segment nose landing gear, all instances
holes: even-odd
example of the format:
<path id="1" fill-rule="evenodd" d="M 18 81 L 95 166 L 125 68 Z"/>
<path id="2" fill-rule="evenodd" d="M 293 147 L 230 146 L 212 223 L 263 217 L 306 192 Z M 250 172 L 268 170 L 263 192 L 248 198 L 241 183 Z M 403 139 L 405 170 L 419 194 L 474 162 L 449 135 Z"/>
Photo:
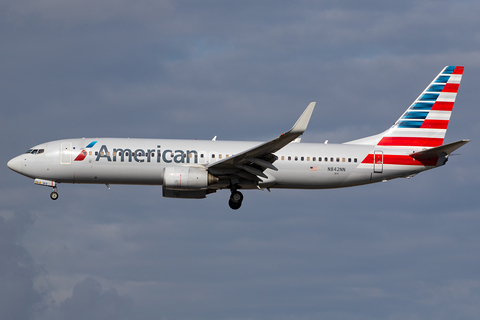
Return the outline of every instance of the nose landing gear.
<path id="1" fill-rule="evenodd" d="M 243 200 L 243 194 L 240 192 L 234 189 L 232 189 L 231 194 L 229 201 L 229 205 L 231 209 L 236 210 L 240 208 Z"/>
<path id="2" fill-rule="evenodd" d="M 57 187 L 54 187 L 52 193 L 51 191 L 50 198 L 53 200 L 57 200 L 59 195 L 58 196 L 58 191 Z"/>
<path id="3" fill-rule="evenodd" d="M 39 179 L 38 178 L 34 180 L 34 183 L 37 185 L 52 187 L 53 189 L 52 193 L 50 194 L 50 198 L 53 200 L 57 200 L 58 198 L 58 194 L 57 183 L 54 181 Z"/>

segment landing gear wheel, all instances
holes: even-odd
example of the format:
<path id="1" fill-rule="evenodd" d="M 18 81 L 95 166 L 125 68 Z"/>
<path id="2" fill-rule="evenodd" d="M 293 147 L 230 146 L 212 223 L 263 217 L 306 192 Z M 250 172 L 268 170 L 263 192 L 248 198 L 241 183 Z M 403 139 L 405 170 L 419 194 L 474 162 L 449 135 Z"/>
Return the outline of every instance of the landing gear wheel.
<path id="1" fill-rule="evenodd" d="M 53 200 L 57 200 L 58 198 L 58 193 L 55 191 L 54 191 L 50 194 L 50 198 Z"/>
<path id="2" fill-rule="evenodd" d="M 242 204 L 243 199 L 243 195 L 242 193 L 235 190 L 236 191 L 232 191 L 229 201 L 229 205 L 231 209 L 236 210 L 240 208 Z"/>
<path id="3" fill-rule="evenodd" d="M 237 191 L 233 191 L 230 197 L 230 200 L 234 201 L 232 202 L 237 202 L 241 203 L 243 200 L 243 194 L 241 192 Z"/>
<path id="4" fill-rule="evenodd" d="M 231 200 L 229 200 L 229 205 L 231 209 L 236 210 L 240 208 L 241 206 L 241 202 L 234 202 Z"/>

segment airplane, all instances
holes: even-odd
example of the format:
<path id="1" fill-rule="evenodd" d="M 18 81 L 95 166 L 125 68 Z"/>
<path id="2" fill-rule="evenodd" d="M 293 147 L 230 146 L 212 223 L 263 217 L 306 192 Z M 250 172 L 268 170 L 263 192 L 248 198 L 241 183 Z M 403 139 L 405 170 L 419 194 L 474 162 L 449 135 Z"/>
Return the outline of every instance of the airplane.
<path id="1" fill-rule="evenodd" d="M 435 78 L 394 124 L 385 131 L 379 134 L 339 144 L 321 143 L 301 143 L 299 138 L 306 130 L 316 103 L 311 102 L 290 130 L 267 142 L 236 141 L 198 140 L 156 139 L 86 138 L 60 140 L 43 143 L 10 160 L 7 165 L 11 170 L 33 179 L 35 184 L 54 188 L 49 197 L 54 200 L 58 199 L 58 183 L 84 184 L 105 184 L 109 189 L 111 184 L 146 185 L 162 185 L 163 197 L 190 199 L 201 199 L 218 190 L 230 189 L 229 206 L 235 210 L 240 208 L 244 197 L 239 190 L 284 188 L 293 189 L 317 189 L 349 187 L 379 182 L 401 177 L 409 178 L 423 171 L 446 165 L 451 153 L 470 141 L 466 139 L 451 143 L 443 144 L 464 68 L 460 66 L 446 66 Z"/>

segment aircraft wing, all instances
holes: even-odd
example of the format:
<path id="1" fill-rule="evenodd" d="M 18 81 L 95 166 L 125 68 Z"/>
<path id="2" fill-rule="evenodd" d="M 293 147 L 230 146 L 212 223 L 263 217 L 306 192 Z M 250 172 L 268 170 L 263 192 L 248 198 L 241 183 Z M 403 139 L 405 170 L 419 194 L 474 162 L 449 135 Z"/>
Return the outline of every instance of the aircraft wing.
<path id="1" fill-rule="evenodd" d="M 278 159 L 273 154 L 303 134 L 307 127 L 316 103 L 311 102 L 291 129 L 272 140 L 236 154 L 230 157 L 205 166 L 212 175 L 235 175 L 249 180 L 258 181 L 262 181 L 259 177 L 267 178 L 263 171 L 268 168 L 277 171 L 277 169 L 272 163 Z"/>
<path id="2" fill-rule="evenodd" d="M 417 159 L 425 159 L 445 157 L 457 149 L 469 142 L 470 140 L 464 139 L 466 140 L 462 140 L 448 144 L 413 153 L 410 156 Z"/>

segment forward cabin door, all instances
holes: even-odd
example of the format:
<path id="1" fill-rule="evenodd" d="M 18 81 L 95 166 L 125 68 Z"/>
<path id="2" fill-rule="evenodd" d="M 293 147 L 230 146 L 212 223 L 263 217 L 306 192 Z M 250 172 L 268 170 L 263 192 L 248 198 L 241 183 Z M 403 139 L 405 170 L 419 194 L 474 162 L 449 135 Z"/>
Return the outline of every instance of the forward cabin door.
<path id="1" fill-rule="evenodd" d="M 72 143 L 70 142 L 62 142 L 61 144 L 61 148 L 60 153 L 61 151 L 61 156 L 60 163 L 63 164 L 70 164 L 71 162 L 71 153 Z"/>
<path id="2" fill-rule="evenodd" d="M 382 173 L 383 171 L 383 152 L 378 150 L 375 150 L 374 153 L 374 173 Z"/>

